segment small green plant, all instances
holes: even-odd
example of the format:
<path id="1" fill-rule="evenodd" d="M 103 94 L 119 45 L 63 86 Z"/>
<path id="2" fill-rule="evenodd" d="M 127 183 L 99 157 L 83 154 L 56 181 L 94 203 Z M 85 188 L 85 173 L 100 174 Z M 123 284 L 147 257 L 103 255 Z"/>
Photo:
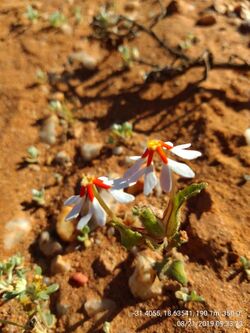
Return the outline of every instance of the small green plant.
<path id="1" fill-rule="evenodd" d="M 133 129 L 132 124 L 128 123 L 130 122 L 125 122 L 122 124 L 113 124 L 111 128 L 111 131 L 108 142 L 112 144 L 117 144 L 123 142 L 124 142 L 132 137 L 133 133 Z"/>
<path id="2" fill-rule="evenodd" d="M 83 20 L 81 8 L 79 7 L 75 7 L 74 10 L 74 16 L 76 24 L 77 24 L 79 25 L 82 21 Z"/>
<path id="3" fill-rule="evenodd" d="M 63 179 L 63 175 L 59 173 L 54 173 L 53 176 L 54 176 L 55 182 L 57 185 L 62 184 Z"/>
<path id="4" fill-rule="evenodd" d="M 66 17 L 63 15 L 64 14 L 58 11 L 53 12 L 49 17 L 49 20 L 50 26 L 56 28 L 60 28 L 65 22 L 66 24 Z"/>
<path id="5" fill-rule="evenodd" d="M 27 157 L 25 157 L 25 162 L 30 163 L 28 164 L 33 164 L 38 163 L 39 150 L 34 146 L 30 146 L 29 148 L 28 146 L 27 153 Z"/>
<path id="6" fill-rule="evenodd" d="M 25 16 L 33 23 L 37 21 L 39 17 L 39 13 L 38 10 L 34 9 L 31 5 L 28 5 L 26 11 Z"/>
<path id="7" fill-rule="evenodd" d="M 84 247 L 85 248 L 89 247 L 91 243 L 90 239 L 89 238 L 90 228 L 88 226 L 84 226 L 80 231 L 80 236 L 79 234 L 77 238 L 78 240 L 78 241 L 82 242 Z"/>
<path id="8" fill-rule="evenodd" d="M 158 263 L 156 263 L 156 267 L 155 267 L 158 273 L 159 279 L 164 280 L 170 278 L 175 280 L 182 284 L 184 286 L 188 285 L 187 284 L 188 280 L 185 270 L 184 262 L 181 260 L 172 258 L 170 255 L 169 257 L 165 257 L 162 262 Z"/>
<path id="9" fill-rule="evenodd" d="M 0 321 L 4 324 L 8 324 L 23 327 L 25 332 L 27 327 L 33 322 L 35 327 L 42 327 L 44 332 L 49 332 L 50 328 L 54 327 L 55 323 L 55 316 L 50 312 L 49 303 L 50 295 L 58 290 L 59 286 L 56 284 L 47 285 L 44 281 L 41 268 L 37 265 L 33 271 L 25 267 L 23 257 L 18 254 L 13 256 L 6 261 L 0 262 L 0 298 L 5 302 L 15 299 L 21 303 L 25 312 L 26 312 L 29 318 L 27 323 L 23 326 L 17 323 L 10 322 L 3 320 Z"/>
<path id="10" fill-rule="evenodd" d="M 249 261 L 246 257 L 242 256 L 240 258 L 240 263 L 241 261 L 242 268 L 248 280 L 250 280 L 250 259 Z"/>
<path id="11" fill-rule="evenodd" d="M 195 291 L 193 291 L 189 292 L 188 288 L 187 288 L 184 287 L 179 290 L 175 292 L 175 294 L 176 298 L 184 302 L 203 302 L 205 301 L 203 297 L 198 295 Z"/>
<path id="12" fill-rule="evenodd" d="M 138 60 L 140 55 L 139 54 L 139 50 L 135 47 L 130 47 L 122 45 L 121 44 L 118 48 L 118 50 L 121 55 L 124 67 L 129 68 L 132 66 L 134 61 Z"/>
<path id="13" fill-rule="evenodd" d="M 47 83 L 48 79 L 47 73 L 41 69 L 37 69 L 36 74 L 36 78 L 39 84 L 43 84 Z"/>
<path id="14" fill-rule="evenodd" d="M 206 183 L 192 184 L 177 192 L 173 172 L 187 178 L 193 178 L 195 174 L 187 164 L 176 161 L 169 157 L 170 153 L 187 160 L 192 160 L 202 156 L 199 151 L 188 149 L 191 145 L 190 143 L 175 146 L 171 141 L 148 140 L 146 147 L 141 155 L 131 157 L 135 162 L 124 174 L 120 179 L 110 179 L 106 177 L 96 177 L 87 174 L 82 176 L 79 194 L 71 196 L 63 203 L 67 206 L 73 206 L 65 218 L 66 222 L 77 218 L 76 228 L 82 233 L 78 239 L 85 242 L 89 231 L 86 227 L 90 221 L 95 222 L 96 225 L 103 226 L 107 223 L 119 231 L 121 244 L 130 251 L 134 247 L 142 249 L 146 247 L 158 252 L 159 260 L 148 260 L 149 264 L 149 276 L 157 277 L 158 281 L 162 283 L 169 279 L 174 279 L 184 286 L 188 284 L 188 280 L 181 254 L 175 249 L 188 240 L 186 232 L 181 230 L 181 208 L 187 199 L 198 194 L 207 187 Z M 142 176 L 144 179 L 143 192 L 145 196 L 150 195 L 159 182 L 163 191 L 169 193 L 169 196 L 164 213 L 159 217 L 147 206 L 136 206 L 132 210 L 130 223 L 124 218 L 118 217 L 105 201 L 104 192 L 106 192 L 107 197 L 111 195 L 116 201 L 126 204 L 134 201 L 134 196 L 122 190 L 135 184 Z M 132 136 L 132 127 L 128 122 L 120 125 L 116 124 L 112 125 L 111 143 L 117 143 L 120 139 L 124 140 Z M 145 285 L 146 290 L 150 290 L 152 279 L 148 279 L 147 284 L 137 272 L 130 282 L 130 286 L 134 291 L 134 285 L 140 286 Z M 181 289 L 181 294 L 176 294 L 186 301 L 202 301 L 201 297 L 194 292 L 188 293 L 188 289 Z M 153 159 L 156 155 L 163 165 L 155 171 Z M 145 297 L 144 291 L 140 290 L 141 298 Z M 160 170 L 159 179 L 157 175 Z M 140 266 L 142 262 L 138 261 Z"/>
<path id="15" fill-rule="evenodd" d="M 73 115 L 71 111 L 67 106 L 66 104 L 61 102 L 57 100 L 51 100 L 49 104 L 49 106 L 50 110 L 54 112 L 61 118 L 65 120 L 67 124 L 71 124 L 73 121 L 74 120 Z"/>
<path id="16" fill-rule="evenodd" d="M 116 38 L 115 37 L 119 29 L 118 25 L 119 21 L 119 16 L 117 15 L 110 9 L 106 6 L 102 6 L 100 9 L 99 13 L 94 17 L 92 24 L 94 31 L 96 37 L 104 41 L 112 40 L 112 37 Z"/>
<path id="17" fill-rule="evenodd" d="M 182 50 L 184 51 L 190 48 L 199 41 L 198 40 L 198 39 L 194 34 L 190 33 L 185 37 L 185 39 L 178 44 L 178 47 Z"/>
<path id="18" fill-rule="evenodd" d="M 32 199 L 36 204 L 40 206 L 44 206 L 46 202 L 45 199 L 45 189 L 43 188 L 39 189 L 41 190 L 36 189 L 32 189 Z"/>

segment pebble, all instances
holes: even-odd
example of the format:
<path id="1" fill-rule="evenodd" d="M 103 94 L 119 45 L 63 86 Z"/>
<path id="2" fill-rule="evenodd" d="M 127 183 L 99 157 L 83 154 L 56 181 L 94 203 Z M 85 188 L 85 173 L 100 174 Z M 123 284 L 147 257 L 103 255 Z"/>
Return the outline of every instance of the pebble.
<path id="1" fill-rule="evenodd" d="M 95 70 L 97 67 L 98 63 L 97 59 L 88 53 L 84 51 L 79 51 L 77 52 L 71 53 L 69 56 L 69 60 L 72 61 L 76 61 L 82 64 L 86 69 L 91 70 Z"/>
<path id="2" fill-rule="evenodd" d="M 29 163 L 28 168 L 33 171 L 38 172 L 42 169 L 41 168 L 39 165 L 35 164 L 30 164 Z"/>
<path id="3" fill-rule="evenodd" d="M 90 318 L 96 315 L 97 313 L 102 312 L 107 310 L 109 311 L 113 311 L 116 307 L 116 305 L 114 301 L 109 299 L 91 299 L 87 301 L 86 301 L 84 305 L 85 310 Z"/>
<path id="4" fill-rule="evenodd" d="M 110 251 L 105 251 L 104 253 L 103 251 L 94 263 L 94 269 L 97 274 L 102 277 L 104 277 L 113 272 L 116 267 L 118 263 L 116 258 L 113 253 L 109 252 Z"/>
<path id="5" fill-rule="evenodd" d="M 178 13 L 180 13 L 180 3 L 179 5 L 178 1 L 174 0 L 170 2 L 167 7 L 167 15 L 172 15 Z"/>
<path id="6" fill-rule="evenodd" d="M 129 279 L 129 286 L 130 290 L 134 297 L 137 297 L 143 300 L 149 299 L 161 294 L 162 294 L 162 283 L 158 278 L 155 270 L 154 269 L 155 259 L 143 254 L 138 253 L 136 257 L 135 264 L 135 268 L 133 273 Z"/>
<path id="7" fill-rule="evenodd" d="M 136 0 L 129 0 L 125 3 L 124 8 L 127 11 L 133 11 L 139 8 L 140 7 L 140 3 Z"/>
<path id="8" fill-rule="evenodd" d="M 53 101 L 57 100 L 55 101 L 60 101 L 60 102 L 64 101 L 64 99 L 65 97 L 63 92 L 56 92 L 54 93 L 49 96 L 49 100 Z"/>
<path id="9" fill-rule="evenodd" d="M 64 151 L 61 151 L 57 153 L 54 159 L 54 162 L 59 165 L 69 165 L 70 163 L 70 158 L 68 154 Z"/>
<path id="10" fill-rule="evenodd" d="M 69 36 L 71 36 L 73 34 L 73 30 L 71 26 L 69 24 L 65 23 L 66 24 L 63 24 L 60 28 L 63 33 Z"/>
<path id="11" fill-rule="evenodd" d="M 202 26 L 209 26 L 213 25 L 217 22 L 215 17 L 212 15 L 206 15 L 204 16 L 199 19 L 198 18 L 197 25 Z"/>
<path id="12" fill-rule="evenodd" d="M 60 317 L 66 314 L 67 314 L 68 310 L 70 306 L 68 304 L 64 304 L 57 302 L 56 305 L 56 311 L 58 316 Z"/>
<path id="13" fill-rule="evenodd" d="M 60 243 L 52 239 L 48 231 L 43 231 L 40 236 L 39 241 L 39 247 L 41 251 L 46 257 L 50 257 L 62 252 L 62 247 Z"/>
<path id="14" fill-rule="evenodd" d="M 6 234 L 5 234 L 3 243 L 6 250 L 10 250 L 10 249 L 14 248 L 24 241 L 31 230 L 31 223 L 28 219 L 19 217 L 21 218 L 15 218 L 11 220 L 5 224 L 5 228 Z"/>
<path id="15" fill-rule="evenodd" d="M 71 211 L 72 207 L 66 206 L 64 206 L 58 216 L 56 224 L 56 230 L 58 235 L 63 241 L 70 242 L 74 240 L 75 236 L 75 225 L 73 221 L 65 221 L 65 219 L 69 212 Z"/>
<path id="16" fill-rule="evenodd" d="M 249 34 L 250 32 L 250 21 L 245 21 L 244 23 L 243 21 L 239 27 L 239 31 L 243 34 Z"/>
<path id="17" fill-rule="evenodd" d="M 219 13 L 220 14 L 226 14 L 227 12 L 227 5 L 226 5 L 224 0 L 214 0 L 213 6 L 215 11 Z"/>
<path id="18" fill-rule="evenodd" d="M 75 121 L 73 125 L 73 134 L 74 138 L 79 139 L 82 137 L 83 133 L 83 128 L 82 123 L 78 122 Z"/>
<path id="19" fill-rule="evenodd" d="M 250 128 L 247 128 L 244 133 L 245 138 L 248 145 L 250 145 Z"/>
<path id="20" fill-rule="evenodd" d="M 51 145 L 56 143 L 56 128 L 58 123 L 58 119 L 56 115 L 53 115 L 44 120 L 40 133 L 40 138 L 42 141 Z"/>
<path id="21" fill-rule="evenodd" d="M 65 93 L 66 92 L 69 90 L 69 87 L 67 83 L 62 81 L 59 81 L 55 83 L 56 88 L 61 92 Z"/>
<path id="22" fill-rule="evenodd" d="M 244 20 L 247 21 L 249 21 L 250 19 L 250 3 L 248 8 L 245 4 L 245 7 L 243 4 L 239 4 L 235 6 L 234 11 L 238 16 L 239 17 Z"/>
<path id="23" fill-rule="evenodd" d="M 72 268 L 71 267 L 70 263 L 63 258 L 63 256 L 59 255 L 58 255 L 52 260 L 50 268 L 52 274 L 63 273 L 68 271 Z"/>
<path id="24" fill-rule="evenodd" d="M 124 150 L 125 149 L 121 146 L 118 146 L 114 147 L 112 151 L 114 155 L 115 155 L 119 156 L 123 154 Z"/>
<path id="25" fill-rule="evenodd" d="M 135 196 L 143 192 L 144 182 L 143 180 L 138 180 L 136 184 L 131 186 L 126 189 L 126 192 Z"/>
<path id="26" fill-rule="evenodd" d="M 99 156 L 101 150 L 103 146 L 101 143 L 85 143 L 80 147 L 81 155 L 84 161 L 88 162 Z"/>
<path id="27" fill-rule="evenodd" d="M 72 274 L 70 278 L 70 281 L 79 287 L 84 285 L 88 282 L 88 278 L 87 275 L 84 274 L 80 272 L 76 272 Z"/>

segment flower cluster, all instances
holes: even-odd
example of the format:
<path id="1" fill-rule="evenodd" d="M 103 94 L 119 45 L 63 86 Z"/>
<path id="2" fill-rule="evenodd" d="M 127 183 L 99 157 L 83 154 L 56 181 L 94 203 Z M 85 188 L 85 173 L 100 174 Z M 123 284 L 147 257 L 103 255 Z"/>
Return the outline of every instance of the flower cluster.
<path id="1" fill-rule="evenodd" d="M 147 147 L 141 156 L 133 156 L 130 158 L 136 161 L 134 165 L 126 171 L 121 181 L 125 187 L 133 183 L 137 182 L 140 177 L 144 176 L 144 194 L 147 195 L 151 193 L 157 184 L 158 180 L 155 173 L 153 158 L 155 154 L 158 154 L 163 164 L 160 175 L 160 184 L 163 191 L 170 192 L 172 188 L 172 177 L 171 173 L 172 171 L 183 177 L 189 178 L 193 178 L 195 175 L 192 169 L 187 165 L 183 163 L 177 162 L 169 158 L 166 153 L 169 152 L 178 156 L 184 159 L 191 160 L 201 156 L 201 152 L 194 150 L 186 150 L 192 145 L 189 143 L 175 146 L 170 142 L 164 142 L 160 140 L 149 140 L 147 146 Z"/>
<path id="2" fill-rule="evenodd" d="M 108 191 L 118 202 L 123 203 L 128 203 L 134 200 L 134 196 L 127 193 L 123 192 L 123 190 L 115 187 L 113 180 L 109 180 L 105 177 L 101 177 L 97 178 L 89 176 L 83 176 L 81 183 L 80 194 L 78 195 L 74 195 L 67 199 L 64 203 L 64 205 L 74 206 L 66 218 L 66 222 L 67 221 L 77 218 L 80 214 L 81 217 L 77 225 L 77 229 L 82 229 L 90 220 L 93 215 L 97 223 L 101 226 L 105 224 L 107 216 L 106 205 L 101 199 L 98 189 L 103 189 Z"/>
<path id="3" fill-rule="evenodd" d="M 80 194 L 72 196 L 66 200 L 64 204 L 69 206 L 73 205 L 72 209 L 65 219 L 70 220 L 80 217 L 77 227 L 80 231 L 93 217 L 100 226 L 104 226 L 108 215 L 112 215 L 112 212 L 106 204 L 99 191 L 102 189 L 107 191 L 119 202 L 124 203 L 128 203 L 134 200 L 134 196 L 130 194 L 123 192 L 123 189 L 135 184 L 144 175 L 144 194 L 147 195 L 153 191 L 158 182 L 154 167 L 154 156 L 156 152 L 162 162 L 162 167 L 160 175 L 160 184 L 164 192 L 170 192 L 172 188 L 172 171 L 183 177 L 189 178 L 193 178 L 195 174 L 189 166 L 183 163 L 177 162 L 168 157 L 168 152 L 187 160 L 191 160 L 201 156 L 201 152 L 194 150 L 187 150 L 191 145 L 190 143 L 175 146 L 170 142 L 164 142 L 160 140 L 149 140 L 147 147 L 141 156 L 134 156 L 130 158 L 135 161 L 134 165 L 126 171 L 122 178 L 111 180 L 106 177 L 101 177 L 97 178 L 90 176 L 83 176 L 81 183 Z"/>

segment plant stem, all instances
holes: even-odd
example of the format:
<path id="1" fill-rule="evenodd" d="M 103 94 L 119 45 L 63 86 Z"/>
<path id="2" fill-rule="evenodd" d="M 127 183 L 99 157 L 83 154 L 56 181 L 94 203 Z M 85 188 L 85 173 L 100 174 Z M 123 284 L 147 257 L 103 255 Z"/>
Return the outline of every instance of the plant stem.
<path id="1" fill-rule="evenodd" d="M 163 224 L 165 228 L 166 228 L 168 220 L 170 217 L 173 207 L 173 199 L 176 192 L 176 183 L 174 175 L 172 177 L 172 183 L 173 181 L 172 187 L 169 198 L 169 201 L 167 207 L 164 212 L 163 219 Z"/>
<path id="2" fill-rule="evenodd" d="M 95 185 L 93 185 L 93 190 L 95 198 L 96 198 L 106 213 L 109 217 L 109 218 L 113 220 L 114 219 L 116 218 L 115 214 L 110 210 L 112 209 L 110 209 L 102 198 L 97 189 Z"/>

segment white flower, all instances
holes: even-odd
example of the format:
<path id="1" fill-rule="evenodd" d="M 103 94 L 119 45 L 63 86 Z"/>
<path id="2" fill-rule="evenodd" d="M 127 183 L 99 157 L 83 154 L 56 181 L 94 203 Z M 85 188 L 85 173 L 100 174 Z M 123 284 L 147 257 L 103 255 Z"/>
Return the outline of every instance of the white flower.
<path id="1" fill-rule="evenodd" d="M 102 206 L 99 201 L 95 194 L 98 188 L 106 189 L 117 201 L 122 203 L 126 203 L 130 202 L 134 200 L 134 196 L 130 194 L 126 193 L 120 188 L 116 188 L 113 180 L 109 180 L 105 177 L 101 177 L 97 178 L 92 177 L 84 176 L 81 183 L 80 194 L 78 195 L 74 195 L 67 199 L 63 204 L 69 206 L 73 205 L 72 209 L 65 219 L 67 221 L 71 220 L 79 216 L 81 217 L 77 225 L 77 229 L 81 230 L 90 220 L 93 215 L 96 221 L 100 226 L 104 226 L 107 218 L 107 213 Z"/>
<path id="2" fill-rule="evenodd" d="M 147 147 L 142 156 L 136 156 L 130 157 L 134 160 L 136 160 L 135 164 L 125 172 L 124 176 L 119 180 L 117 180 L 117 186 L 124 188 L 136 183 L 141 176 L 144 176 L 144 194 L 147 195 L 151 193 L 157 184 L 158 180 L 154 170 L 153 157 L 156 152 L 160 157 L 163 163 L 160 175 L 160 184 L 163 191 L 170 192 L 172 188 L 172 178 L 171 173 L 172 171 L 183 177 L 189 178 L 193 178 L 195 175 L 192 169 L 187 165 L 183 163 L 177 162 L 166 156 L 166 150 L 184 159 L 191 160 L 201 156 L 201 152 L 194 150 L 185 150 L 191 146 L 191 143 L 175 146 L 170 142 L 165 142 L 158 140 L 149 140 Z"/>

